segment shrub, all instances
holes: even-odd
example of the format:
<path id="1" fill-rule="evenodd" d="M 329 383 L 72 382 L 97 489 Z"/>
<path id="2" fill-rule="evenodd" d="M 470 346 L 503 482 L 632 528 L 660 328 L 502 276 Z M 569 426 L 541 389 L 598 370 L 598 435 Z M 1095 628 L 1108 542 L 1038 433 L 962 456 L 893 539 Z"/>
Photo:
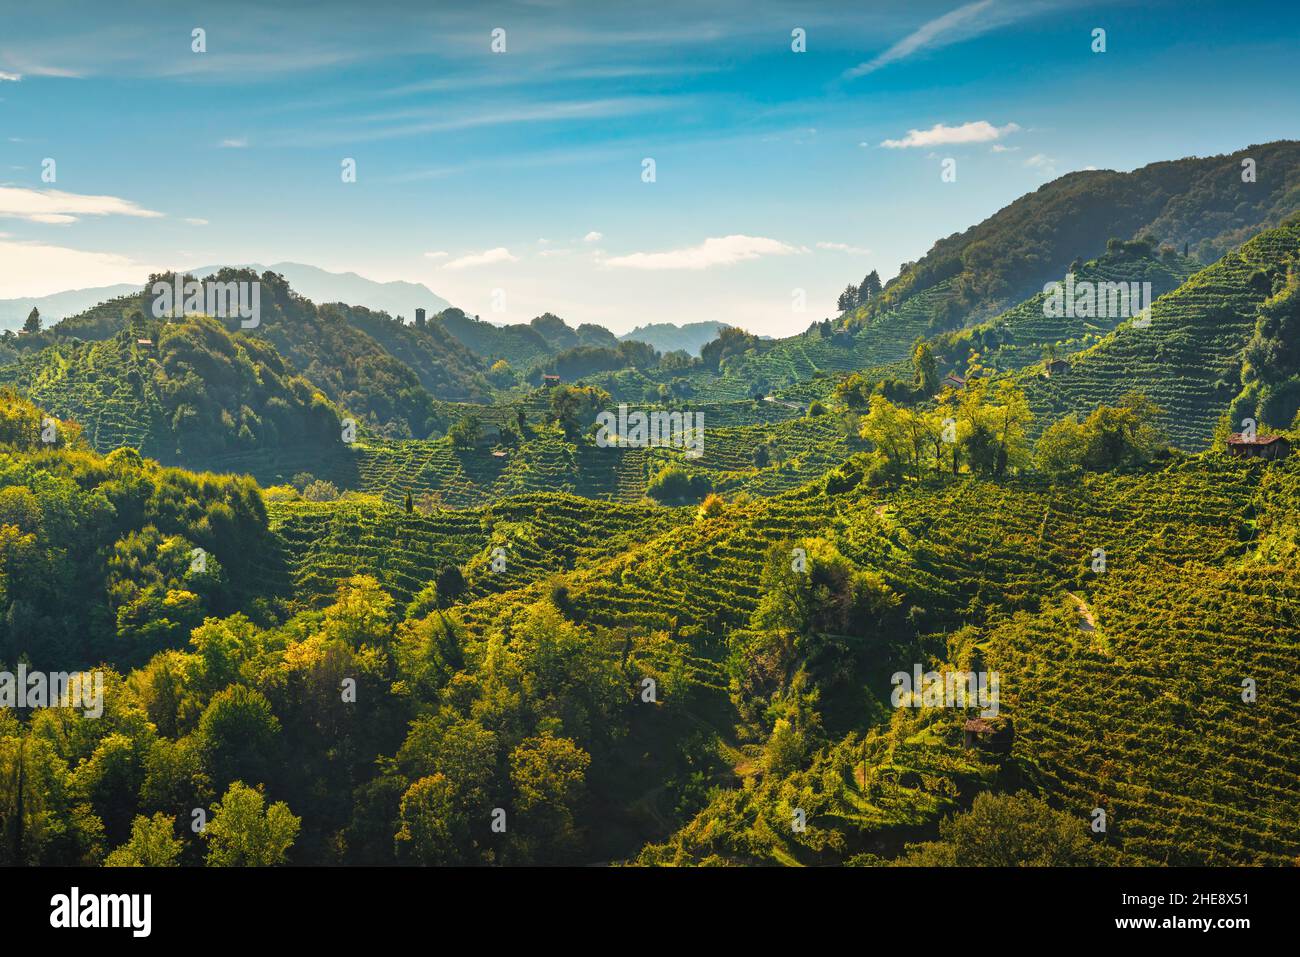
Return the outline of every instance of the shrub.
<path id="1" fill-rule="evenodd" d="M 303 489 L 303 498 L 312 502 L 328 502 L 337 500 L 339 496 L 339 490 L 332 482 L 324 480 L 314 480 Z"/>
<path id="2" fill-rule="evenodd" d="M 652 478 L 647 486 L 647 495 L 661 502 L 675 504 L 680 504 L 698 501 L 711 491 L 712 484 L 707 476 L 689 473 L 679 465 L 669 465 Z"/>

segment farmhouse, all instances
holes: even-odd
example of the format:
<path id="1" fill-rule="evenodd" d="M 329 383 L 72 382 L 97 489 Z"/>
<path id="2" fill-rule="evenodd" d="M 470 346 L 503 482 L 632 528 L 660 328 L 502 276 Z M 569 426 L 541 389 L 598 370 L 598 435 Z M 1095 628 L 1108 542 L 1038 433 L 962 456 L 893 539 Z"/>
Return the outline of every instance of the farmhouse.
<path id="1" fill-rule="evenodd" d="M 954 373 L 949 373 L 942 381 L 941 385 L 945 387 L 956 389 L 962 389 L 966 387 L 967 379 Z"/>
<path id="2" fill-rule="evenodd" d="M 556 374 L 543 374 L 543 386 L 546 387 L 558 386 L 561 382 L 561 377 Z"/>
<path id="3" fill-rule="evenodd" d="M 977 717 L 966 720 L 963 726 L 964 744 L 966 748 L 979 747 L 986 750 L 1002 753 L 1009 752 L 1014 741 L 1014 728 L 1010 718 L 991 718 Z"/>
<path id="4" fill-rule="evenodd" d="M 1044 373 L 1047 377 L 1063 375 L 1069 372 L 1071 367 L 1068 361 L 1061 359 L 1055 359 L 1046 363 L 1044 367 Z"/>
<path id="5" fill-rule="evenodd" d="M 1253 435 L 1249 436 L 1234 432 L 1227 440 L 1227 453 L 1235 458 L 1258 458 L 1268 460 L 1278 460 L 1288 457 L 1290 450 L 1290 443 L 1287 438 L 1277 435 Z"/>

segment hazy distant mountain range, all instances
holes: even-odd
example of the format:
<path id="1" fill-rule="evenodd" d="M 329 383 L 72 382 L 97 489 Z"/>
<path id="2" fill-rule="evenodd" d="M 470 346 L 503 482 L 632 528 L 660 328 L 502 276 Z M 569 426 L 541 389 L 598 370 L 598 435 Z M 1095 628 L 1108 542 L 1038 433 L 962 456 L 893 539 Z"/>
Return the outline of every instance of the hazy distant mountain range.
<path id="1" fill-rule="evenodd" d="M 671 323 L 655 323 L 639 326 L 627 333 L 617 336 L 621 340 L 634 340 L 648 343 L 662 353 L 678 350 L 684 350 L 694 356 L 698 356 L 703 346 L 717 337 L 720 331 L 728 326 L 724 323 L 713 321 L 702 321 L 683 324 L 679 326 Z"/>

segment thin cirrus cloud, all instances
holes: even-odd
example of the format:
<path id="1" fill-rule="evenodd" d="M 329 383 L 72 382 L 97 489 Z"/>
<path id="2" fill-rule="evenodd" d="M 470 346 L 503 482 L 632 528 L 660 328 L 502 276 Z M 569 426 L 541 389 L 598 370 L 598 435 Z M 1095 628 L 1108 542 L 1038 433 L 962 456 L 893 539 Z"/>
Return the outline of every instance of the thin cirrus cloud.
<path id="1" fill-rule="evenodd" d="M 35 190 L 18 187 L 0 187 L 0 218 L 14 218 L 42 224 L 65 224 L 76 222 L 80 216 L 100 216 L 117 215 L 141 218 L 160 218 L 162 213 L 143 208 L 132 201 L 105 195 L 83 195 L 54 190 Z"/>
<path id="2" fill-rule="evenodd" d="M 22 74 L 0 71 L 0 82 L 19 82 L 22 78 Z"/>
<path id="3" fill-rule="evenodd" d="M 478 253 L 469 254 L 452 260 L 443 265 L 443 269 L 458 270 L 473 267 L 518 261 L 518 257 L 514 255 L 505 247 L 497 247 Z"/>
<path id="4" fill-rule="evenodd" d="M 1018 3 L 1015 7 L 997 0 L 974 0 L 927 22 L 874 58 L 845 71 L 844 78 L 850 80 L 866 75 L 925 50 L 939 48 L 984 34 L 1019 19 L 1039 13 L 1046 7 L 1042 4 Z"/>
<path id="5" fill-rule="evenodd" d="M 593 230 L 589 232 L 583 237 L 583 241 L 587 243 L 593 243 L 600 242 L 604 237 L 601 232 Z"/>
<path id="6" fill-rule="evenodd" d="M 994 141 L 1012 133 L 1018 132 L 1022 129 L 1017 123 L 1011 123 L 998 127 L 984 120 L 968 122 L 957 126 L 949 126 L 939 123 L 928 130 L 911 129 L 902 139 L 887 139 L 881 142 L 882 147 L 893 149 L 932 147 L 942 145 L 959 145 Z"/>
<path id="7" fill-rule="evenodd" d="M 766 256 L 797 254 L 806 250 L 773 239 L 736 234 L 723 237 L 712 237 L 697 245 L 658 253 L 635 253 L 602 260 L 608 266 L 647 270 L 700 270 L 718 266 L 725 266 Z"/>
<path id="8" fill-rule="evenodd" d="M 357 126 L 369 126 L 362 135 L 368 142 L 435 133 L 445 133 L 486 127 L 557 122 L 584 122 L 680 108 L 691 98 L 654 95 L 647 95 L 542 103 L 515 104 L 496 110 L 474 110 L 450 117 L 442 107 L 407 109 L 340 119 L 347 127 L 316 132 L 296 131 L 284 134 L 284 142 L 296 145 L 326 145 L 357 140 Z"/>
<path id="9" fill-rule="evenodd" d="M 227 138 L 222 140 L 219 144 L 220 148 L 242 149 L 248 147 L 248 138 Z"/>

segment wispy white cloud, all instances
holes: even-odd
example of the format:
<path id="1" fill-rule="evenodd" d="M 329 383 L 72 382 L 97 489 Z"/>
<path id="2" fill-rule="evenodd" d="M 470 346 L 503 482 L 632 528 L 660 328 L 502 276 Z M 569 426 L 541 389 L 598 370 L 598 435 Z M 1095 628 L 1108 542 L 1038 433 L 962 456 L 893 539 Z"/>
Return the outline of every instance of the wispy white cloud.
<path id="1" fill-rule="evenodd" d="M 926 147 L 945 145 L 956 145 L 986 142 L 996 140 L 1006 135 L 1020 131 L 1021 127 L 1015 123 L 1009 123 L 999 128 L 985 120 L 966 122 L 958 126 L 947 126 L 941 123 L 936 124 L 930 129 L 925 131 L 912 129 L 901 139 L 887 139 L 881 142 L 881 146 L 892 149 Z"/>
<path id="2" fill-rule="evenodd" d="M 430 251 L 423 254 L 425 258 L 434 259 L 434 260 L 446 258 L 449 254 L 447 251 Z"/>
<path id="3" fill-rule="evenodd" d="M 453 270 L 509 262 L 517 262 L 519 257 L 515 256 L 505 247 L 497 247 L 479 253 L 469 254 L 452 260 L 446 263 L 443 268 Z"/>
<path id="4" fill-rule="evenodd" d="M 345 128 L 317 132 L 295 131 L 286 135 L 286 145 L 326 145 L 338 142 L 354 142 L 359 136 L 369 142 L 401 137 L 516 124 L 593 120 L 681 108 L 691 98 L 654 95 L 514 104 L 492 111 L 474 110 L 449 117 L 444 106 L 399 110 L 340 120 Z M 374 128 L 357 130 L 368 124 L 377 124 Z"/>
<path id="5" fill-rule="evenodd" d="M 44 224 L 65 224 L 77 221 L 78 216 L 95 216 L 118 215 L 143 218 L 157 218 L 164 214 L 143 208 L 131 201 L 112 196 L 82 195 L 53 190 L 36 190 L 19 187 L 0 187 L 0 217 L 15 218 Z"/>
<path id="6" fill-rule="evenodd" d="M 241 137 L 239 138 L 227 138 L 220 141 L 219 146 L 221 148 L 241 149 L 247 147 L 249 144 L 247 137 Z"/>
<path id="7" fill-rule="evenodd" d="M 1041 152 L 1030 157 L 1024 161 L 1024 166 L 1038 170 L 1048 176 L 1055 176 L 1057 173 L 1056 159 Z"/>
<path id="8" fill-rule="evenodd" d="M 1016 11 L 998 4 L 993 0 L 976 0 L 929 21 L 877 56 L 845 72 L 845 79 L 853 79 L 876 71 L 887 65 L 904 59 L 921 50 L 937 48 L 979 35 L 1011 21 L 1024 11 Z"/>
<path id="9" fill-rule="evenodd" d="M 184 221 L 188 224 L 196 226 L 206 226 L 210 222 L 206 219 L 194 217 L 187 217 Z"/>
<path id="10" fill-rule="evenodd" d="M 796 254 L 805 250 L 774 239 L 737 234 L 728 236 L 709 238 L 699 245 L 657 253 L 635 253 L 603 260 L 604 265 L 647 270 L 698 270 L 733 264 L 766 256 Z"/>
<path id="11" fill-rule="evenodd" d="M 604 237 L 602 233 L 593 230 L 589 232 L 583 237 L 583 241 L 587 243 L 595 243 L 601 241 Z"/>
<path id="12" fill-rule="evenodd" d="M 816 248 L 831 251 L 849 253 L 857 255 L 869 255 L 871 251 L 868 249 L 837 242 L 823 242 L 816 242 Z"/>
<path id="13" fill-rule="evenodd" d="M 0 82 L 19 82 L 22 78 L 22 74 L 0 71 Z"/>
<path id="14" fill-rule="evenodd" d="M 359 58 L 357 31 L 351 30 L 355 43 L 348 45 L 349 26 L 338 22 L 303 26 L 300 18 L 297 41 L 291 49 L 274 40 L 292 26 L 292 13 L 247 10 L 230 15 L 238 20 L 244 41 L 232 48 L 223 44 L 213 45 L 210 53 L 198 54 L 191 51 L 189 16 L 178 9 L 143 18 L 124 15 L 118 23 L 88 23 L 88 12 L 77 16 L 81 29 L 69 22 L 56 32 L 37 27 L 27 34 L 7 34 L 3 39 L 13 44 L 0 47 L 0 67 L 19 76 L 77 78 L 104 76 L 201 78 L 205 76 L 240 81 L 336 66 Z"/>

